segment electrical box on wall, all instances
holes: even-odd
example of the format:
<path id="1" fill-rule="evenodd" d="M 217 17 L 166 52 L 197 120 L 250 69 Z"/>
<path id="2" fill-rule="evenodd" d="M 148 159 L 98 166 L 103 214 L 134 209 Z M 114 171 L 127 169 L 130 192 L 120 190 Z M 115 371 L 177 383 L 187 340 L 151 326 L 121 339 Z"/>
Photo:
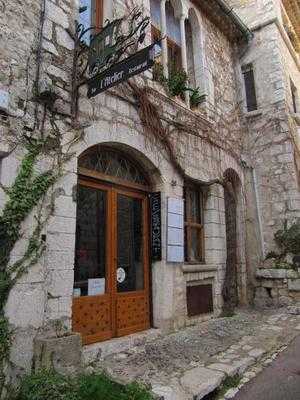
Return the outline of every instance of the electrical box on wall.
<path id="1" fill-rule="evenodd" d="M 5 90 L 1 89 L 0 90 L 0 111 L 8 112 L 9 106 L 9 92 Z"/>

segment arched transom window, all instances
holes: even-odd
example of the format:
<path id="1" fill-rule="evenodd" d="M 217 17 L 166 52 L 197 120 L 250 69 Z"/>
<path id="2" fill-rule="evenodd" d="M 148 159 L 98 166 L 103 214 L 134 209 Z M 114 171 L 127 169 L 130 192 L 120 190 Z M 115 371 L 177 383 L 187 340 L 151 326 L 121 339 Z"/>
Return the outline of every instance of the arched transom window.
<path id="1" fill-rule="evenodd" d="M 78 165 L 79 167 L 79 172 L 86 171 L 96 172 L 100 178 L 104 175 L 107 181 L 111 177 L 113 181 L 117 179 L 120 183 L 122 181 L 138 185 L 149 186 L 149 183 L 143 171 L 140 166 L 123 152 L 101 145 L 97 145 L 86 151 L 79 159 Z"/>

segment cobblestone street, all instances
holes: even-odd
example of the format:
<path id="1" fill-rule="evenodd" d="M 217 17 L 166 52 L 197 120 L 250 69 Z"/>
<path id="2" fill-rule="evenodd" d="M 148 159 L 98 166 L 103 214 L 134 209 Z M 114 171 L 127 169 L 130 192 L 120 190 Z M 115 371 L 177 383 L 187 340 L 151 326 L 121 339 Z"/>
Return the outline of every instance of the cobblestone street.
<path id="1" fill-rule="evenodd" d="M 132 335 L 131 340 L 117 339 L 110 345 L 109 350 L 105 343 L 85 347 L 85 357 L 90 369 L 104 369 L 117 379 L 126 382 L 136 380 L 149 384 L 154 392 L 165 400 L 178 400 L 201 399 L 219 387 L 226 377 L 238 375 L 242 378 L 238 388 L 230 388 L 223 398 L 228 399 L 232 398 L 242 386 L 262 370 L 263 366 L 270 364 L 279 352 L 283 350 L 300 332 L 300 316 L 291 313 L 297 313 L 299 308 L 293 307 L 276 311 L 257 312 L 241 310 L 234 317 L 212 320 L 177 332 L 166 336 L 151 332 L 148 337 L 144 334 Z M 129 349 L 129 344 L 137 344 Z"/>

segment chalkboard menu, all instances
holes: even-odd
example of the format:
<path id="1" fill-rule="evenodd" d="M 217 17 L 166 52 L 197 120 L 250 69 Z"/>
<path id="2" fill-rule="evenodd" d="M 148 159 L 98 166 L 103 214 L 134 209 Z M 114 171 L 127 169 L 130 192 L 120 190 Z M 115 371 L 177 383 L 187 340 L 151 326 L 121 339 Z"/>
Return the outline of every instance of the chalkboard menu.
<path id="1" fill-rule="evenodd" d="M 161 230 L 161 192 L 150 193 L 150 204 L 151 226 L 151 257 L 153 261 L 157 261 L 161 260 L 162 256 Z"/>

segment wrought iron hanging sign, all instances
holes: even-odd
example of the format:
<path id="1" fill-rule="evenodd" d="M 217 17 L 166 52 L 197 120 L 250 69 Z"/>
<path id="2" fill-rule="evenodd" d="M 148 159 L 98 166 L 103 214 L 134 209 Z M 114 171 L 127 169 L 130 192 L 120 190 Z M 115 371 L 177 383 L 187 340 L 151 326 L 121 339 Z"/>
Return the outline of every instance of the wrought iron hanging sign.
<path id="1" fill-rule="evenodd" d="M 120 18 L 106 24 L 102 30 L 91 38 L 89 49 L 89 56 L 88 61 L 90 74 L 94 75 L 104 69 L 118 62 L 122 56 L 126 54 L 131 47 L 143 43 L 146 36 L 146 29 L 150 22 L 150 17 L 143 17 L 142 13 L 137 6 L 132 11 L 128 17 Z M 122 33 L 124 23 L 128 22 L 127 34 Z"/>
<path id="2" fill-rule="evenodd" d="M 153 66 L 155 57 L 154 44 L 141 50 L 135 54 L 128 58 L 114 65 L 110 68 L 97 75 L 91 79 L 87 82 L 88 86 L 88 98 L 93 97 L 102 92 L 118 84 L 127 80 L 131 77 L 135 75 L 139 74 Z"/>
<path id="3" fill-rule="evenodd" d="M 146 35 L 146 29 L 151 21 L 148 16 L 144 17 L 140 9 L 136 6 L 128 16 L 111 21 L 107 21 L 104 27 L 98 33 L 90 35 L 89 45 L 87 45 L 86 40 L 88 34 L 96 31 L 95 27 L 86 28 L 81 24 L 76 24 L 74 61 L 73 72 L 73 92 L 77 92 L 79 87 L 84 84 L 88 84 L 88 97 L 92 97 L 117 84 L 152 67 L 154 63 L 154 44 L 131 55 L 129 54 L 132 47 L 144 42 Z M 127 58 L 122 60 L 126 54 Z"/>

